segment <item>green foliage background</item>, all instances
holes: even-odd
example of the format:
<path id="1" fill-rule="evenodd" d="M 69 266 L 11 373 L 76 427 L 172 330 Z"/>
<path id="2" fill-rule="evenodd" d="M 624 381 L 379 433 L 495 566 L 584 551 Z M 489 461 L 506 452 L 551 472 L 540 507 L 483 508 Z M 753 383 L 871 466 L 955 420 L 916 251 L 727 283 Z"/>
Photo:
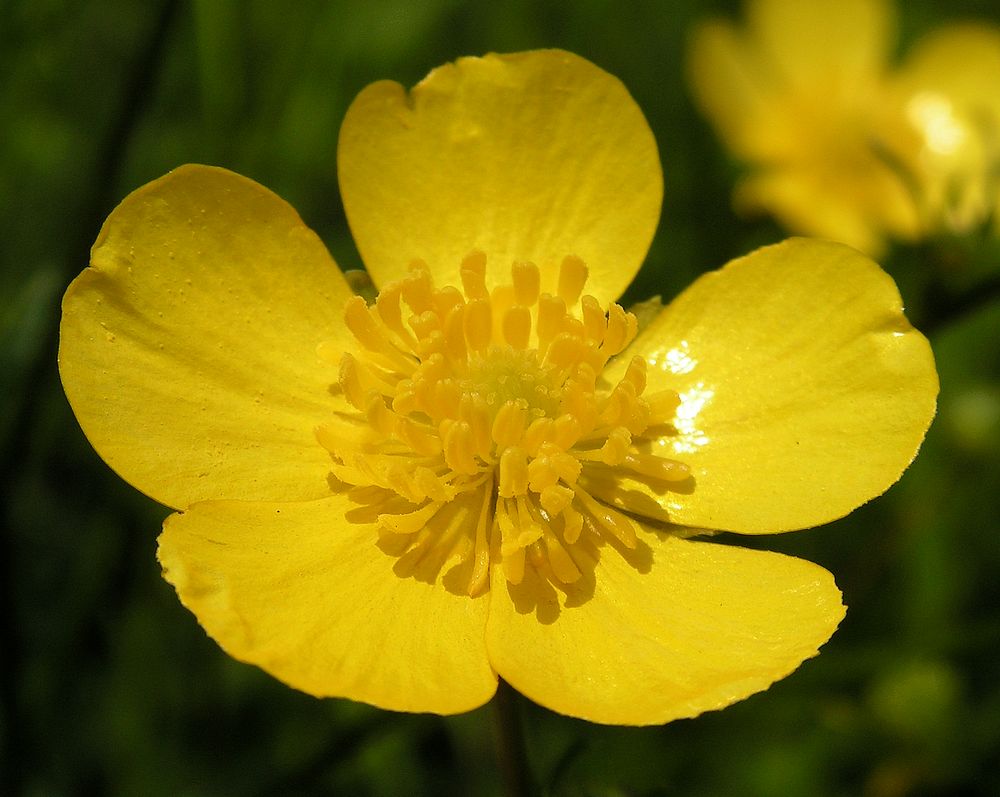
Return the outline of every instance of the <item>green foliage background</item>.
<path id="1" fill-rule="evenodd" d="M 772 222 L 734 217 L 728 194 L 737 170 L 694 109 L 684 82 L 683 48 L 692 24 L 711 12 L 738 14 L 736 2 L 412 0 L 136 2 L 129 0 L 8 0 L 0 4 L 0 410 L 2 529 L 0 536 L 0 795 L 499 795 L 488 708 L 455 718 L 397 715 L 344 701 L 311 699 L 220 653 L 161 579 L 153 554 L 163 510 L 121 482 L 90 449 L 62 396 L 55 367 L 59 297 L 83 266 L 102 219 L 128 191 L 186 161 L 220 164 L 255 178 L 288 199 L 328 244 L 342 268 L 361 267 L 347 230 L 337 190 L 335 152 L 339 123 L 350 100 L 366 83 L 388 77 L 410 86 L 433 67 L 461 55 L 556 46 L 576 51 L 621 78 L 645 111 L 659 142 L 666 180 L 663 219 L 652 251 L 627 300 L 674 295 L 700 273 L 784 235 Z M 918 461 L 884 498 L 825 528 L 750 542 L 815 560 L 835 572 L 851 611 L 822 655 L 770 690 L 724 711 L 649 729 L 599 727 L 557 716 L 524 701 L 530 764 L 551 795 L 984 795 L 1000 793 L 1000 524 L 996 514 L 1000 479 L 1000 244 L 985 236 L 895 249 L 884 263 L 900 283 L 912 320 L 931 336 L 943 381 L 939 414 Z M 901 47 L 936 24 L 969 16 L 1000 20 L 996 2 L 911 0 L 902 9 Z"/>

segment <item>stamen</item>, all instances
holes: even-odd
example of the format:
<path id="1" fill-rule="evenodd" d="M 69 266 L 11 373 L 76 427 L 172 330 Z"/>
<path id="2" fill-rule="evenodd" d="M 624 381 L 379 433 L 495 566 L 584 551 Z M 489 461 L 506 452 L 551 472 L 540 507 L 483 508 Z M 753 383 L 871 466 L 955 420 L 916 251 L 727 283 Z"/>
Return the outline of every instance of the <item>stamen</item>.
<path id="1" fill-rule="evenodd" d="M 604 311 L 594 296 L 585 295 L 581 300 L 584 326 L 588 340 L 597 345 L 601 344 L 605 338 L 606 320 Z"/>
<path id="2" fill-rule="evenodd" d="M 521 305 L 516 305 L 505 312 L 503 319 L 503 337 L 513 348 L 521 350 L 527 348 L 531 325 L 531 317 L 529 308 Z"/>
<path id="3" fill-rule="evenodd" d="M 486 262 L 486 255 L 482 252 L 477 250 L 472 252 L 464 258 L 461 265 L 460 274 L 465 294 L 468 300 L 485 299 L 489 297 L 485 282 Z"/>
<path id="4" fill-rule="evenodd" d="M 548 561 L 557 580 L 565 584 L 575 583 L 581 577 L 581 573 L 567 551 L 553 534 L 549 533 L 544 536 Z"/>
<path id="5" fill-rule="evenodd" d="M 473 597 L 481 593 L 488 584 L 490 551 L 487 535 L 487 528 L 490 522 L 490 511 L 493 500 L 492 494 L 493 480 L 491 475 L 482 491 L 482 498 L 474 538 L 473 566 L 468 588 L 468 594 Z"/>
<path id="6" fill-rule="evenodd" d="M 561 330 L 566 314 L 566 303 L 561 297 L 554 297 L 549 294 L 543 294 L 539 297 L 537 314 L 536 331 L 540 349 L 544 351 L 550 342 Z"/>
<path id="7" fill-rule="evenodd" d="M 527 492 L 529 479 L 527 460 L 527 456 L 523 449 L 516 446 L 510 446 L 504 450 L 500 457 L 499 464 L 499 473 L 498 494 L 502 497 L 509 498 L 522 495 Z"/>
<path id="8" fill-rule="evenodd" d="M 598 502 L 585 491 L 578 487 L 576 494 L 592 518 L 603 528 L 608 531 L 629 549 L 635 549 L 637 545 L 637 539 L 633 522 L 617 511 Z"/>
<path id="9" fill-rule="evenodd" d="M 397 534 L 413 534 L 424 528 L 429 520 L 444 506 L 443 502 L 433 502 L 414 511 L 403 514 L 380 514 L 377 519 L 380 526 L 388 531 Z"/>
<path id="10" fill-rule="evenodd" d="M 502 450 L 509 446 L 513 446 L 520 442 L 524 433 L 527 422 L 527 402 L 523 400 L 508 400 L 501 407 L 497 413 L 492 428 L 492 438 L 497 447 Z"/>
<path id="11" fill-rule="evenodd" d="M 540 274 L 536 265 L 530 262 L 515 262 L 512 267 L 512 281 L 516 303 L 526 307 L 534 305 L 539 298 Z"/>
<path id="12" fill-rule="evenodd" d="M 407 305 L 416 313 L 422 313 L 433 308 L 432 292 L 433 286 L 431 274 L 426 264 L 421 260 L 413 260 L 410 265 L 410 271 L 402 281 L 402 296 Z"/>
<path id="13" fill-rule="evenodd" d="M 387 328 L 392 331 L 407 348 L 414 352 L 417 343 L 408 329 L 404 325 L 402 319 L 402 309 L 400 303 L 402 296 L 402 283 L 397 281 L 388 285 L 377 296 L 375 306 L 380 318 Z"/>
<path id="14" fill-rule="evenodd" d="M 582 295 L 588 271 L 580 257 L 566 256 L 559 269 L 556 295 L 539 292 L 546 277 L 533 262 L 515 262 L 510 269 L 510 283 L 486 287 L 486 255 L 473 251 L 460 263 L 460 285 L 436 288 L 429 268 L 416 260 L 403 278 L 386 286 L 370 307 L 360 296 L 346 302 L 344 320 L 359 346 L 346 352 L 342 343 L 321 345 L 316 353 L 339 364 L 338 388 L 356 413 L 317 427 L 316 438 L 332 455 L 334 476 L 354 487 L 349 494 L 376 507 L 379 534 L 403 539 L 397 573 L 414 573 L 418 563 L 465 562 L 469 569 L 467 593 L 474 597 L 489 589 L 491 566 L 498 566 L 510 584 L 521 583 L 530 567 L 541 578 L 569 585 L 583 576 L 580 563 L 592 560 L 577 546 L 613 541 L 635 549 L 639 525 L 603 500 L 612 495 L 626 506 L 637 481 L 669 486 L 692 478 L 687 465 L 658 455 L 660 436 L 672 433 L 679 396 L 671 389 L 645 396 L 647 362 L 634 356 L 613 388 L 600 376 L 611 358 L 627 350 L 637 331 L 636 317 L 614 303 L 605 308 L 592 295 Z"/>
<path id="15" fill-rule="evenodd" d="M 690 468 L 685 464 L 672 460 L 656 456 L 634 452 L 629 452 L 624 458 L 622 464 L 630 470 L 656 480 L 671 482 L 686 481 L 691 475 Z"/>
<path id="16" fill-rule="evenodd" d="M 601 350 L 609 356 L 618 355 L 628 344 L 634 335 L 629 336 L 629 329 L 628 314 L 617 304 L 612 304 L 609 308 L 608 313 L 607 328 Z"/>
<path id="17" fill-rule="evenodd" d="M 558 285 L 558 296 L 562 298 L 567 306 L 572 306 L 578 301 L 588 275 L 588 269 L 581 258 L 571 255 L 563 259 L 560 270 Z"/>
<path id="18" fill-rule="evenodd" d="M 469 349 L 475 352 L 483 352 L 489 344 L 492 337 L 492 307 L 488 298 L 478 298 L 469 302 L 466 306 L 466 311 L 464 315 L 464 333 Z"/>
<path id="19" fill-rule="evenodd" d="M 471 474 L 479 472 L 472 444 L 471 428 L 469 424 L 463 421 L 442 420 L 441 430 L 443 438 L 445 460 L 449 467 L 459 473 Z"/>

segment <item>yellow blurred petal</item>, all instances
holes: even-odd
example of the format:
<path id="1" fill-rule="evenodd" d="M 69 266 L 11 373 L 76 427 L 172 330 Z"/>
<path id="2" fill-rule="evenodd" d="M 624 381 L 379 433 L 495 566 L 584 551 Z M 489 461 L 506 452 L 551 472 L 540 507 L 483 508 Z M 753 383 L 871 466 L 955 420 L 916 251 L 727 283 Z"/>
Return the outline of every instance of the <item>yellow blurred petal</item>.
<path id="1" fill-rule="evenodd" d="M 882 162 L 872 155 L 856 160 L 820 162 L 813 165 L 800 164 L 784 169 L 763 170 L 744 178 L 734 191 L 734 205 L 740 213 L 766 212 L 778 219 L 786 228 L 807 235 L 826 238 L 849 245 L 873 257 L 881 255 L 886 247 L 885 233 L 889 232 L 902 239 L 914 238 L 920 228 L 917 208 L 904 183 Z"/>
<path id="2" fill-rule="evenodd" d="M 824 0 L 751 0 L 747 5 L 748 34 L 773 67 L 775 80 L 793 87 L 831 91 L 834 97 L 848 95 L 867 88 L 865 84 L 879 77 L 894 44 L 895 18 L 892 4 L 886 0 L 838 0 L 834 3 Z"/>
<path id="3" fill-rule="evenodd" d="M 555 711 L 596 722 L 635 725 L 658 724 L 724 707 L 763 689 L 791 672 L 831 636 L 844 614 L 840 593 L 828 572 L 812 563 L 777 554 L 682 539 L 652 532 L 644 536 L 631 564 L 609 546 L 602 547 L 593 577 L 564 587 L 557 593 L 530 570 L 521 586 L 508 586 L 500 574 L 495 575 L 487 634 L 490 658 L 498 674 L 531 699 Z"/>
<path id="4" fill-rule="evenodd" d="M 693 39 L 689 55 L 690 78 L 695 97 L 729 149 L 756 169 L 737 189 L 734 199 L 738 209 L 765 210 L 795 232 L 832 238 L 876 255 L 882 250 L 886 233 L 903 239 L 914 237 L 922 226 L 912 192 L 882 150 L 894 149 L 882 130 L 888 98 L 885 93 L 884 65 L 895 22 L 890 5 L 882 0 L 850 0 L 834 4 L 821 0 L 757 0 L 747 5 L 748 25 L 741 30 L 721 21 L 704 25 Z"/>
<path id="5" fill-rule="evenodd" d="M 93 247 L 91 265 L 69 287 L 63 303 L 59 363 L 64 388 L 83 430 L 100 455 L 127 481 L 162 503 L 179 508 L 206 497 L 304 501 L 328 494 L 329 455 L 315 440 L 313 428 L 327 418 L 334 404 L 328 388 L 337 380 L 337 367 L 316 357 L 317 344 L 344 335 L 340 311 L 350 291 L 322 243 L 285 202 L 253 181 L 218 168 L 186 165 L 130 194 L 111 214 Z"/>
<path id="6" fill-rule="evenodd" d="M 695 487 L 687 492 L 656 491 L 622 476 L 616 494 L 595 489 L 595 495 L 622 506 L 622 490 L 635 489 L 656 500 L 676 525 L 760 534 L 810 527 L 836 519 L 886 490 L 912 461 L 934 414 L 938 385 L 932 352 L 926 339 L 906 322 L 894 281 L 873 262 L 847 246 L 801 238 L 759 250 L 697 280 L 651 323 L 621 359 L 642 354 L 649 364 L 647 392 L 675 389 L 681 397 L 676 423 L 679 433 L 659 440 L 663 453 L 690 466 Z"/>
<path id="7" fill-rule="evenodd" d="M 1000 29 L 990 25 L 969 23 L 944 27 L 919 40 L 896 75 L 893 85 L 896 115 L 890 116 L 886 134 L 897 156 L 915 180 L 928 230 L 944 229 L 961 234 L 975 228 L 996 214 L 996 172 L 1000 161 L 1000 35 Z"/>
<path id="8" fill-rule="evenodd" d="M 768 113 L 782 87 L 775 84 L 773 73 L 762 59 L 759 50 L 729 24 L 721 21 L 713 21 L 700 26 L 692 38 L 687 57 L 688 78 L 695 98 L 702 111 L 715 126 L 720 137 L 735 156 L 749 161 L 783 157 L 787 134 L 786 130 L 775 130 L 774 120 L 768 118 Z"/>
<path id="9" fill-rule="evenodd" d="M 604 302 L 617 298 L 629 283 L 644 258 L 658 221 L 663 179 L 654 138 L 640 110 L 620 81 L 582 58 L 563 51 L 547 50 L 463 59 L 436 69 L 408 94 L 399 84 L 383 80 L 368 87 L 353 101 L 340 132 L 337 169 L 346 210 L 361 256 L 378 285 L 400 276 L 414 257 L 425 261 L 441 284 L 455 283 L 462 258 L 475 248 L 487 253 L 491 278 L 508 275 L 513 260 L 532 261 L 542 270 L 542 290 L 555 293 L 559 262 L 568 254 L 580 256 L 591 270 L 587 290 Z"/>
<path id="10" fill-rule="evenodd" d="M 399 560 L 380 550 L 372 514 L 339 495 L 321 501 L 291 504 L 240 502 L 204 502 L 166 520 L 158 554 L 166 579 L 174 585 L 183 604 L 194 613 L 205 630 L 234 658 L 255 664 L 291 686 L 314 695 L 345 697 L 389 709 L 449 714 L 470 710 L 490 700 L 497 682 L 488 662 L 484 638 L 487 598 L 471 599 L 463 592 L 446 589 L 447 574 L 399 577 L 394 570 Z"/>
<path id="11" fill-rule="evenodd" d="M 901 86 L 913 93 L 928 91 L 942 93 L 959 109 L 967 111 L 973 106 L 995 113 L 1000 112 L 1000 92 L 997 85 L 1000 80 L 1000 28 L 989 24 L 972 22 L 941 27 L 918 40 L 909 52 L 895 78 Z"/>

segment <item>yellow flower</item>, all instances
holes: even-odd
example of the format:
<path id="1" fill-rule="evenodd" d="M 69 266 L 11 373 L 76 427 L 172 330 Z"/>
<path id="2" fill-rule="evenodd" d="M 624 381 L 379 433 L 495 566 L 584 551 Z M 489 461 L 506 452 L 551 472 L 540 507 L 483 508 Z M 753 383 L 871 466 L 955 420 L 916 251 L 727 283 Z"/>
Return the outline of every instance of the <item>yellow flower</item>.
<path id="1" fill-rule="evenodd" d="M 897 72 L 887 69 L 895 32 L 894 7 L 886 0 L 748 0 L 745 31 L 720 20 L 703 25 L 693 38 L 689 61 L 694 96 L 733 154 L 753 167 L 733 196 L 738 209 L 767 211 L 792 230 L 842 241 L 875 255 L 885 247 L 885 238 L 916 239 L 943 229 L 962 231 L 985 220 L 996 200 L 996 171 L 1000 149 L 1000 99 L 994 88 L 1000 80 L 1000 34 L 985 26 L 968 24 L 943 28 L 920 41 Z"/>
<path id="2" fill-rule="evenodd" d="M 636 318 L 613 303 L 644 258 L 659 216 L 662 180 L 655 141 L 638 107 L 618 80 L 569 52 L 542 51 L 462 60 L 434 71 L 409 94 L 392 81 L 373 84 L 357 97 L 344 120 L 338 151 L 341 190 L 355 241 L 380 293 L 372 306 L 354 296 L 319 240 L 283 201 L 252 181 L 218 168 L 185 166 L 129 195 L 108 219 L 93 250 L 92 265 L 69 287 L 63 309 L 60 368 L 67 395 L 88 438 L 122 478 L 179 512 L 166 520 L 158 555 L 181 600 L 226 651 L 315 696 L 342 696 L 404 711 L 462 712 L 490 700 L 500 675 L 528 697 L 556 711 L 604 723 L 652 724 L 723 707 L 786 676 L 830 637 L 845 611 L 830 573 L 796 558 L 689 539 L 706 528 L 754 534 L 813 526 L 841 516 L 891 486 L 912 459 L 934 412 L 936 376 L 928 344 L 904 319 L 895 285 L 873 262 L 841 245 L 796 240 L 758 251 L 698 280 L 637 334 Z"/>
<path id="3" fill-rule="evenodd" d="M 962 234 L 983 225 L 1000 223 L 996 213 L 1000 196 L 1000 74 L 1000 29 L 980 23 L 961 23 L 943 27 L 918 40 L 888 84 L 889 107 L 895 110 L 897 121 L 890 147 L 902 170 L 914 186 L 922 225 L 928 234 L 942 230 Z"/>

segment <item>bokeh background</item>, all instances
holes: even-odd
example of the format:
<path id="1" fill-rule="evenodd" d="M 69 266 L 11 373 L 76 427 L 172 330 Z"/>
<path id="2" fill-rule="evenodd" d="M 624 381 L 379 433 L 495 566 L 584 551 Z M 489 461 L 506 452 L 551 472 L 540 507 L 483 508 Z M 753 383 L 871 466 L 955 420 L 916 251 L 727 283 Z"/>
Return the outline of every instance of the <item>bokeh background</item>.
<path id="1" fill-rule="evenodd" d="M 728 195 L 738 170 L 696 111 L 686 87 L 682 54 L 693 24 L 711 14 L 739 15 L 738 2 L 583 0 L 568 2 L 429 0 L 134 2 L 130 0 L 7 0 L 0 4 L 0 415 L 2 522 L 0 537 L 0 795 L 499 795 L 489 708 L 452 718 L 399 715 L 340 700 L 315 701 L 222 654 L 161 579 L 153 552 L 164 510 L 122 483 L 91 450 L 62 395 L 55 366 L 59 298 L 83 266 L 103 218 L 127 192 L 186 161 L 219 164 L 255 178 L 288 199 L 325 241 L 343 268 L 359 268 L 338 195 L 335 151 L 339 124 L 352 97 L 369 82 L 388 77 L 410 86 L 435 66 L 465 54 L 556 46 L 576 51 L 622 79 L 644 110 L 658 139 L 665 176 L 664 214 L 650 257 L 626 298 L 671 297 L 699 274 L 786 234 L 774 222 L 734 216 Z M 814 560 L 834 572 L 850 609 L 846 621 L 820 656 L 766 692 L 721 712 L 648 729 L 600 727 L 561 717 L 522 701 L 533 774 L 550 795 L 988 795 L 1000 793 L 1000 371 L 1000 245 L 979 234 L 895 248 L 882 260 L 903 291 L 911 320 L 932 339 L 942 380 L 940 410 L 919 459 L 887 495 L 829 527 L 750 542 Z M 1000 22 L 997 2 L 910 0 L 901 6 L 900 48 L 938 24 L 969 17 Z"/>

